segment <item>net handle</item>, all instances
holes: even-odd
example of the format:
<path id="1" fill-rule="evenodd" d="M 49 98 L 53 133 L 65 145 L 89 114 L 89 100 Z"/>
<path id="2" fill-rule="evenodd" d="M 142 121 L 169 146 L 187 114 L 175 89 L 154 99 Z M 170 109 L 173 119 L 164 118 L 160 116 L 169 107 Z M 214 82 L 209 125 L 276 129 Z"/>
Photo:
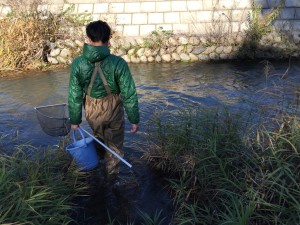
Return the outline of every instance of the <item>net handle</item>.
<path id="1" fill-rule="evenodd" d="M 68 104 L 64 103 L 62 104 L 55 104 L 42 106 L 34 107 L 35 110 L 37 110 L 41 108 L 43 108 L 55 106 L 64 106 Z"/>

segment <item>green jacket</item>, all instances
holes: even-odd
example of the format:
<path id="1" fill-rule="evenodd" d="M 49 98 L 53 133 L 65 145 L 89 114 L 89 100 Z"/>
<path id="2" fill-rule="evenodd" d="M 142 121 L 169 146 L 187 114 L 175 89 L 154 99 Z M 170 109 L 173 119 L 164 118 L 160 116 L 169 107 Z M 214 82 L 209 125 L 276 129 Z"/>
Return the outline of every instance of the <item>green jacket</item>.
<path id="1" fill-rule="evenodd" d="M 123 58 L 110 54 L 109 48 L 105 46 L 93 46 L 86 44 L 84 44 L 82 55 L 74 59 L 71 65 L 71 68 L 69 84 L 68 101 L 69 113 L 71 124 L 80 124 L 82 121 L 82 110 L 83 96 L 87 91 L 94 68 L 94 62 L 101 61 L 101 67 L 106 78 L 109 87 L 112 93 L 120 94 L 126 112 L 130 123 L 135 124 L 139 123 L 139 117 L 138 100 L 134 81 L 127 63 Z M 102 98 L 108 95 L 107 94 L 99 74 L 97 74 L 91 92 L 91 97 L 96 98 Z"/>

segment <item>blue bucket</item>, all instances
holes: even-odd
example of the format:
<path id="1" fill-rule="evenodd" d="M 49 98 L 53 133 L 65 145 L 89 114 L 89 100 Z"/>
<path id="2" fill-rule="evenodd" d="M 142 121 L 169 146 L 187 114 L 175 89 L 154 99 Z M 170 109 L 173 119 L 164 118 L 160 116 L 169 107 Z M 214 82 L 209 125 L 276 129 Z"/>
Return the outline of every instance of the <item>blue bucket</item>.
<path id="1" fill-rule="evenodd" d="M 94 169 L 98 165 L 99 161 L 99 157 L 96 151 L 96 148 L 94 143 L 93 138 L 89 137 L 90 138 L 85 138 L 80 128 L 78 128 L 78 130 L 82 137 L 82 139 L 78 141 L 75 136 L 75 131 L 73 130 L 72 129 L 73 143 L 67 146 L 66 149 L 70 154 L 75 161 L 76 163 L 82 170 L 87 171 Z"/>

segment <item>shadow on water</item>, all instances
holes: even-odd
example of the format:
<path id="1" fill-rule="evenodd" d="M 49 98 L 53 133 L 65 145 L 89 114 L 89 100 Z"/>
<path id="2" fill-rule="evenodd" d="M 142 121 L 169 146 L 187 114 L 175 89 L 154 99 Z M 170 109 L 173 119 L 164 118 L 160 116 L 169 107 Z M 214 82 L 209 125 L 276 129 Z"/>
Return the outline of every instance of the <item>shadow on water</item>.
<path id="1" fill-rule="evenodd" d="M 286 85 L 288 94 L 293 95 L 296 89 L 299 94 L 300 80 L 300 62 L 294 61 L 289 66 L 289 62 L 277 62 L 271 63 L 266 66 L 266 62 L 222 63 L 187 63 L 165 64 L 131 64 L 130 67 L 136 83 L 139 98 L 141 117 L 140 134 L 132 135 L 128 132 L 130 124 L 126 120 L 125 147 L 125 159 L 132 163 L 132 170 L 123 165 L 121 172 L 122 176 L 130 182 L 117 193 L 112 193 L 101 177 L 101 173 L 97 169 L 89 181 L 93 187 L 90 197 L 83 197 L 76 200 L 85 208 L 78 211 L 74 216 L 80 224 L 90 225 L 97 224 L 109 224 L 110 220 L 108 215 L 118 220 L 121 224 L 125 224 L 129 221 L 141 224 L 141 213 L 146 213 L 151 216 L 158 212 L 162 212 L 161 217 L 166 218 L 163 225 L 168 224 L 171 219 L 173 211 L 172 200 L 165 189 L 161 175 L 154 174 L 140 158 L 142 154 L 134 148 L 133 143 L 137 143 L 147 128 L 147 122 L 156 108 L 162 108 L 166 110 L 170 110 L 187 102 L 197 107 L 217 106 L 224 103 L 231 109 L 241 110 L 251 108 L 254 104 L 282 104 L 276 95 L 263 96 L 261 90 L 276 85 Z M 69 69 L 35 73 L 30 72 L 22 77 L 8 78 L 1 78 L 0 87 L 0 136 L 4 135 L 15 136 L 38 147 L 58 145 L 59 138 L 51 137 L 42 132 L 37 120 L 33 107 L 38 106 L 63 103 L 67 102 Z M 83 127 L 88 126 L 83 117 Z M 288 70 L 287 76 L 281 77 Z M 271 79 L 271 83 L 266 81 Z"/>
<path id="2" fill-rule="evenodd" d="M 89 182 L 92 186 L 90 191 L 91 195 L 90 197 L 79 197 L 77 203 L 84 208 L 78 210 L 74 216 L 77 224 L 93 225 L 104 224 L 142 224 L 143 220 L 142 215 L 144 213 L 153 216 L 156 212 L 161 211 L 161 219 L 164 219 L 162 225 L 166 225 L 170 223 L 174 209 L 172 205 L 172 200 L 164 189 L 164 185 L 160 176 L 156 174 L 141 161 L 133 158 L 131 162 L 135 165 L 130 169 L 121 171 L 121 177 L 127 183 L 116 189 L 113 188 L 106 183 L 99 168 L 92 172 L 92 175 Z M 128 148 L 124 151 L 131 151 L 133 150 Z"/>

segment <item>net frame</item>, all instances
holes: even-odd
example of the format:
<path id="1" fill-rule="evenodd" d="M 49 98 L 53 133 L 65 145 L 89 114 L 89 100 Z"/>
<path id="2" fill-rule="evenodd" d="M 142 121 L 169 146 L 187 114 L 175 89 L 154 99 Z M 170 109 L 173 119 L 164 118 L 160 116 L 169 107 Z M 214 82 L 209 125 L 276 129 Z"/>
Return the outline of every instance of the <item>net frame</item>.
<path id="1" fill-rule="evenodd" d="M 68 105 L 65 103 L 61 104 L 58 104 L 42 106 L 35 107 L 36 112 L 39 123 L 43 131 L 47 134 L 51 136 L 57 137 L 60 136 L 65 136 L 70 132 L 71 126 L 71 125 L 68 112 Z"/>

